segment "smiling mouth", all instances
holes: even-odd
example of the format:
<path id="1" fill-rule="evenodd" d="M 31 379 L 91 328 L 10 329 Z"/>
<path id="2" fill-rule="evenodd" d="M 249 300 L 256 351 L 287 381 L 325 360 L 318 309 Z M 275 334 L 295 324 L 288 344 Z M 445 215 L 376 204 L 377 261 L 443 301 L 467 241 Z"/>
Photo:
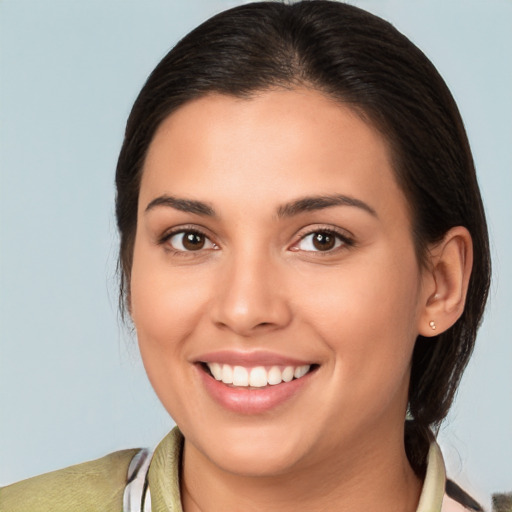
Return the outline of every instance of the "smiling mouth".
<path id="1" fill-rule="evenodd" d="M 231 387 L 248 388 L 263 388 L 269 386 L 273 386 L 299 379 L 316 369 L 319 366 L 315 364 L 310 364 L 298 366 L 274 366 L 268 367 L 262 366 L 248 367 L 212 362 L 203 362 L 201 365 L 205 372 L 210 374 L 214 379 Z"/>

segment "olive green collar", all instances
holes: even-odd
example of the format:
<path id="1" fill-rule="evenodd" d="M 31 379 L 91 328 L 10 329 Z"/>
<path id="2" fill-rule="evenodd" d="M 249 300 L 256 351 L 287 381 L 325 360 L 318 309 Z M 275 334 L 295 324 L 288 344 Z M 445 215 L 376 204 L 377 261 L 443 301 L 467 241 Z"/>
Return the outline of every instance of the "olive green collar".
<path id="1" fill-rule="evenodd" d="M 151 496 L 151 509 L 161 512 L 183 512 L 181 504 L 180 489 L 180 469 L 184 437 L 176 426 L 160 443 L 157 447 L 155 451 L 149 468 L 148 477 L 149 488 Z"/>

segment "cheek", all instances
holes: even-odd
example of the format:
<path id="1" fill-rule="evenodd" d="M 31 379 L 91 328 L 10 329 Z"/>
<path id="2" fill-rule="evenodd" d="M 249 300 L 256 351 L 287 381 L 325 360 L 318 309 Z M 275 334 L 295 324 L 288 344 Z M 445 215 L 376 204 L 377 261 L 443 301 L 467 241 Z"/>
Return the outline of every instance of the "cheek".
<path id="1" fill-rule="evenodd" d="M 311 321 L 319 320 L 319 325 L 330 325 L 329 331 L 337 331 L 340 335 L 346 332 L 362 330 L 367 333 L 372 332 L 376 338 L 387 335 L 391 331 L 404 330 L 411 335 L 416 329 L 416 319 L 420 310 L 419 303 L 421 288 L 421 275 L 413 254 L 400 257 L 390 251 L 381 250 L 382 254 L 371 254 L 366 257 L 355 258 L 338 268 L 302 275 L 295 291 L 295 296 L 300 297 L 305 311 L 311 311 Z"/>
<path id="2" fill-rule="evenodd" d="M 171 353 L 179 348 L 180 341 L 186 340 L 189 334 L 196 328 L 202 311 L 207 307 L 209 292 L 208 280 L 198 272 L 190 273 L 190 269 L 185 268 L 181 271 L 171 270 L 170 266 L 165 262 L 165 256 L 160 255 L 155 257 L 154 252 L 135 248 L 130 286 L 131 294 L 131 316 L 136 328 L 142 355 L 145 359 L 162 356 L 164 352 Z"/>
<path id="3" fill-rule="evenodd" d="M 171 416 L 181 418 L 188 407 L 186 397 L 177 392 L 190 377 L 186 374 L 187 362 L 187 341 L 199 323 L 202 309 L 205 303 L 206 290 L 200 286 L 200 280 L 175 273 L 171 274 L 167 265 L 148 264 L 148 259 L 142 254 L 135 254 L 131 280 L 131 314 L 136 329 L 139 348 L 145 369 L 152 386 L 160 400 Z"/>
<path id="4" fill-rule="evenodd" d="M 349 387 L 356 400 L 367 400 L 370 395 L 386 396 L 393 395 L 407 380 L 412 353 L 417 334 L 417 324 L 420 307 L 420 274 L 413 255 L 407 258 L 398 259 L 391 257 L 380 259 L 379 266 L 371 261 L 358 260 L 358 265 L 350 265 L 321 279 L 316 275 L 314 282 L 303 281 L 301 289 L 296 294 L 304 298 L 303 308 L 308 325 L 318 333 L 333 355 L 334 365 L 332 371 L 340 381 L 341 390 Z"/>

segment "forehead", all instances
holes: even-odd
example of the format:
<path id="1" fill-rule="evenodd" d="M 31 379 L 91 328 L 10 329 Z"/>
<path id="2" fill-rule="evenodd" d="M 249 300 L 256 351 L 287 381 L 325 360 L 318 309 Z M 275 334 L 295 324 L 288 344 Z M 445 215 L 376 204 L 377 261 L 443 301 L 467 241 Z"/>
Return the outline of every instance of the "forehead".
<path id="1" fill-rule="evenodd" d="M 264 91 L 247 100 L 219 94 L 208 95 L 188 103 L 169 116 L 159 127 L 150 146 L 144 168 L 141 190 L 141 201 L 148 201 L 155 195 L 163 193 L 176 194 L 203 199 L 202 195 L 208 195 L 218 201 L 240 199 L 246 209 L 253 202 L 255 206 L 272 198 L 276 201 L 291 199 L 302 195 L 340 193 L 357 196 L 364 200 L 371 200 L 376 208 L 385 208 L 390 199 L 405 203 L 403 195 L 396 183 L 387 143 L 380 133 L 348 107 L 317 91 L 306 89 Z"/>

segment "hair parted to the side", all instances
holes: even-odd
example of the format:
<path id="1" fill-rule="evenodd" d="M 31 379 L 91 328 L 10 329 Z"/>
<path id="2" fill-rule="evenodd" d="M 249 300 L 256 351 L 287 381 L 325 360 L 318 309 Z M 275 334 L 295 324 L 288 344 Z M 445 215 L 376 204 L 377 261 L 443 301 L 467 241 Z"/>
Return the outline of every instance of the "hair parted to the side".
<path id="1" fill-rule="evenodd" d="M 419 336 L 414 349 L 409 395 L 409 408 L 414 419 L 406 422 L 406 449 L 411 464 L 418 474 L 423 473 L 431 429 L 435 429 L 446 416 L 471 353 L 487 297 L 490 278 L 490 260 L 486 222 L 468 141 L 458 109 L 444 81 L 424 54 L 389 23 L 356 7 L 329 0 L 313 0 L 286 5 L 275 1 L 242 5 L 214 16 L 182 39 L 164 58 L 148 78 L 131 111 L 117 167 L 116 182 L 117 188 L 116 211 L 120 240 L 121 301 L 129 305 L 129 283 L 137 221 L 137 208 L 140 182 L 146 153 L 158 126 L 168 115 L 187 102 L 210 93 L 247 97 L 270 88 L 306 86 L 322 92 L 350 107 L 380 131 L 389 144 L 397 180 L 408 200 L 412 213 L 413 233 L 418 259 L 424 264 L 428 245 L 440 240 L 450 228 L 461 225 L 468 229 L 473 239 L 474 263 L 464 312 L 453 327 L 433 339 Z"/>

